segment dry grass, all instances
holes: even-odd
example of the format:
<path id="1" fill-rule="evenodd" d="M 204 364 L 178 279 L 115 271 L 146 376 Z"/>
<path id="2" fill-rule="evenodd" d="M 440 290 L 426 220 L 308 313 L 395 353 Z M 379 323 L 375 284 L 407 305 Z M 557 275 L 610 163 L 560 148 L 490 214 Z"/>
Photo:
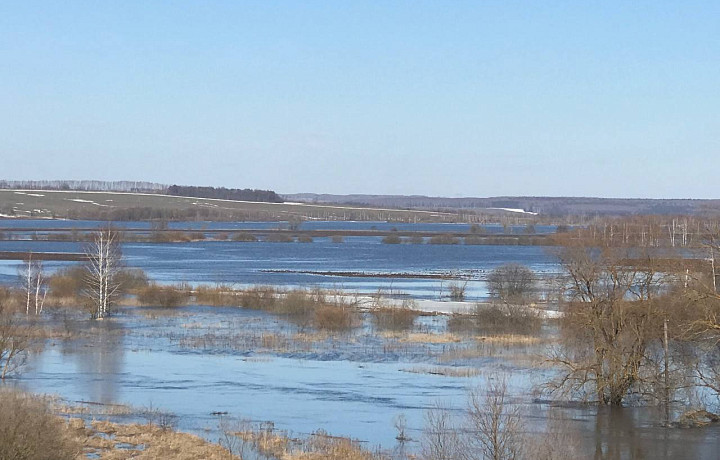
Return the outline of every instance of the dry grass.
<path id="1" fill-rule="evenodd" d="M 303 440 L 291 438 L 285 433 L 277 432 L 270 429 L 263 430 L 250 430 L 234 433 L 234 435 L 252 444 L 255 449 L 263 455 L 280 460 L 380 460 L 386 458 L 379 454 L 371 452 L 361 446 L 359 442 L 347 438 L 331 436 L 322 431 L 315 432 L 308 438 Z"/>
<path id="2" fill-rule="evenodd" d="M 416 367 L 401 369 L 402 372 L 443 376 L 452 377 L 473 377 L 481 374 L 480 370 L 475 368 L 465 367 L 441 366 L 421 367 Z"/>
<path id="3" fill-rule="evenodd" d="M 71 460 L 79 456 L 81 452 L 80 444 L 73 439 L 62 419 L 52 414 L 48 406 L 40 399 L 35 399 L 31 395 L 15 391 L 4 390 L 0 392 L 0 407 L 2 411 L 0 418 L 0 460 Z"/>
<path id="4" fill-rule="evenodd" d="M 88 429 L 81 419 L 72 419 L 68 425 L 72 431 L 76 440 L 82 443 L 86 455 L 91 454 L 103 460 L 123 460 L 127 459 L 148 460 L 162 459 L 185 460 L 195 460 L 199 459 L 214 460 L 241 460 L 222 447 L 191 434 L 178 432 L 152 424 L 133 424 L 127 425 L 114 423 L 106 421 L 94 421 Z"/>
<path id="5" fill-rule="evenodd" d="M 196 288 L 194 292 L 195 298 L 195 302 L 199 304 L 213 306 L 238 306 L 241 302 L 241 292 L 233 289 L 229 286 L 222 285 L 212 286 L 201 285 Z"/>
<path id="6" fill-rule="evenodd" d="M 459 336 L 452 334 L 417 333 L 403 334 L 393 332 L 391 333 L 386 332 L 380 334 L 381 337 L 398 340 L 398 341 L 406 343 L 424 343 L 433 344 L 454 343 L 459 342 L 462 340 Z"/>

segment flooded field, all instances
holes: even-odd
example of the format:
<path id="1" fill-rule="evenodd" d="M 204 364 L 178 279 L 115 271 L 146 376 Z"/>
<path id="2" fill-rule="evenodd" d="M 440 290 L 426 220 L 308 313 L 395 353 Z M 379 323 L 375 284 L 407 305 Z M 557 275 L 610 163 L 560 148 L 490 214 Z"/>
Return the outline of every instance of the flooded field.
<path id="1" fill-rule="evenodd" d="M 388 334 L 374 330 L 370 322 L 348 334 L 319 334 L 265 313 L 236 308 L 188 307 L 173 310 L 124 308 L 114 318 L 97 324 L 75 314 L 57 319 L 73 338 L 52 341 L 42 352 L 31 356 L 27 370 L 14 383 L 33 392 L 57 394 L 71 402 L 86 401 L 158 408 L 176 414 L 179 428 L 217 441 L 221 416 L 253 423 L 271 422 L 275 428 L 300 436 L 322 429 L 333 435 L 354 437 L 367 446 L 390 452 L 417 452 L 427 410 L 439 404 L 458 414 L 466 408 L 468 391 L 488 386 L 488 379 L 507 378 L 512 404 L 521 408 L 529 432 L 542 432 L 550 415 L 563 418 L 589 458 L 715 458 L 720 443 L 719 428 L 677 429 L 659 427 L 656 409 L 631 407 L 618 409 L 547 404 L 537 392 L 538 385 L 552 376 L 553 370 L 542 365 L 541 353 L 554 334 L 552 327 L 544 327 L 539 340 L 528 343 L 485 343 L 472 337 L 448 335 L 445 316 L 421 317 L 412 333 Z M 393 420 L 405 416 L 410 441 L 399 445 Z"/>

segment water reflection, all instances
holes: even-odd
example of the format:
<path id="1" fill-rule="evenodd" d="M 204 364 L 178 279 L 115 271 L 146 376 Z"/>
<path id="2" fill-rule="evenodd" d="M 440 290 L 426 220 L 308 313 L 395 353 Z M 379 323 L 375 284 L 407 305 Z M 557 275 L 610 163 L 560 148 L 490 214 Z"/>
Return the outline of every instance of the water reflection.
<path id="1" fill-rule="evenodd" d="M 125 363 L 125 331 L 121 323 L 113 321 L 93 321 L 87 320 L 74 323 L 72 328 L 86 328 L 82 340 L 63 340 L 60 345 L 66 364 L 75 367 L 77 391 L 89 401 L 104 403 L 113 403 L 119 400 L 119 380 L 124 371 Z"/>

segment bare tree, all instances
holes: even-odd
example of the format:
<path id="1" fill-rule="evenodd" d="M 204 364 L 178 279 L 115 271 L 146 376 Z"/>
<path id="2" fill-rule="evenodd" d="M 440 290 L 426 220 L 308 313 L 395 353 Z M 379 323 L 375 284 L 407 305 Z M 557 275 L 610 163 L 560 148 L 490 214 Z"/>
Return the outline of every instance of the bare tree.
<path id="1" fill-rule="evenodd" d="M 6 310 L 2 304 L 0 304 L 0 380 L 4 380 L 11 373 L 18 370 L 25 364 L 26 352 L 28 345 L 27 333 L 23 327 L 19 324 L 17 319 L 12 312 Z"/>
<path id="2" fill-rule="evenodd" d="M 648 250 L 640 248 L 600 248 L 591 240 L 569 243 L 559 254 L 568 278 L 565 295 L 568 300 L 562 322 L 563 339 L 561 344 L 552 350 L 550 360 L 564 369 L 559 378 L 548 385 L 550 389 L 572 395 L 594 393 L 599 403 L 619 406 L 628 394 L 642 381 L 649 359 L 649 348 L 662 342 L 664 312 L 662 306 L 669 288 L 676 280 L 671 271 L 671 267 L 657 259 Z"/>
<path id="3" fill-rule="evenodd" d="M 469 425 L 468 430 L 469 434 L 467 454 L 470 459 L 513 460 L 522 458 L 523 450 L 523 424 L 518 406 L 510 404 L 508 395 L 506 378 L 497 376 L 490 380 L 484 395 L 478 389 L 471 392 L 469 402 L 468 419 Z"/>
<path id="4" fill-rule="evenodd" d="M 29 315 L 33 306 L 36 316 L 42 313 L 47 292 L 47 286 L 43 266 L 41 260 L 32 260 L 32 253 L 30 253 L 27 260 L 22 266 L 19 271 L 19 277 L 22 284 L 22 288 L 25 293 L 26 305 L 26 315 Z"/>
<path id="5" fill-rule="evenodd" d="M 120 284 L 117 277 L 121 267 L 122 255 L 119 243 L 120 237 L 117 231 L 109 227 L 100 230 L 94 234 L 90 243 L 86 248 L 85 253 L 88 259 L 84 281 L 85 287 L 83 293 L 90 303 L 92 319 L 102 319 L 108 316 L 119 294 Z"/>
<path id="6" fill-rule="evenodd" d="M 488 278 L 488 289 L 491 297 L 506 304 L 519 305 L 524 305 L 532 301 L 532 296 L 535 284 L 532 270 L 522 265 L 513 263 L 500 266 L 494 269 L 490 274 Z"/>
<path id="7" fill-rule="evenodd" d="M 425 425 L 421 442 L 421 458 L 424 460 L 455 460 L 460 459 L 463 451 L 460 434 L 449 410 L 438 404 L 425 412 Z"/>

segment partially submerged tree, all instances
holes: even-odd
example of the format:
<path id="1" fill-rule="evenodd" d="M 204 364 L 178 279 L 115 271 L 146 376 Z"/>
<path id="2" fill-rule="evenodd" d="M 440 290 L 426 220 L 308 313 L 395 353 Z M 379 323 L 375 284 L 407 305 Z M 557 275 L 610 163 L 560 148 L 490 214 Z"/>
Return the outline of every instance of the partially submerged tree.
<path id="1" fill-rule="evenodd" d="M 491 298 L 498 300 L 505 304 L 520 305 L 526 304 L 532 301 L 535 283 L 532 270 L 523 265 L 511 263 L 496 267 L 490 274 L 488 278 L 488 288 Z"/>
<path id="2" fill-rule="evenodd" d="M 661 344 L 665 314 L 663 307 L 666 296 L 677 277 L 672 274 L 671 269 L 652 253 L 643 249 L 598 247 L 592 240 L 579 240 L 567 245 L 558 253 L 567 275 L 565 315 L 562 321 L 563 342 L 552 350 L 550 361 L 560 365 L 563 371 L 558 379 L 549 384 L 549 389 L 576 395 L 594 394 L 598 402 L 609 405 L 620 405 L 628 395 L 642 383 L 651 360 L 649 354 L 651 347 Z"/>
<path id="3" fill-rule="evenodd" d="M 93 235 L 91 241 L 86 248 L 85 253 L 88 259 L 85 269 L 86 269 L 83 294 L 89 301 L 92 319 L 103 319 L 109 315 L 120 293 L 120 284 L 117 276 L 121 270 L 122 253 L 120 247 L 120 237 L 118 231 L 108 227 L 100 230 Z"/>

